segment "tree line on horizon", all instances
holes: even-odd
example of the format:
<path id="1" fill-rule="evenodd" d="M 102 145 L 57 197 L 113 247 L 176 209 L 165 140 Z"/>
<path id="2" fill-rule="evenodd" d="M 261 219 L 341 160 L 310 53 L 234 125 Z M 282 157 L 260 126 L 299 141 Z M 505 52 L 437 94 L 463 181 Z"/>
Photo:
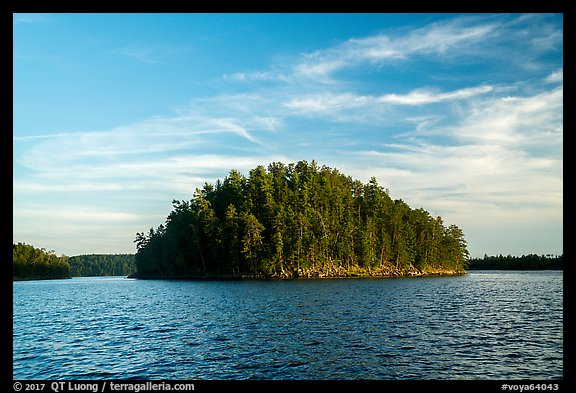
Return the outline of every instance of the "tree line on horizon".
<path id="1" fill-rule="evenodd" d="M 19 280 L 42 279 L 51 279 L 75 277 L 100 276 L 128 276 L 135 273 L 135 254 L 88 254 L 69 257 L 65 255 L 57 256 L 53 250 L 47 251 L 43 248 L 37 248 L 31 245 L 20 242 L 13 245 L 13 280 Z"/>
<path id="2" fill-rule="evenodd" d="M 130 276 L 136 272 L 135 259 L 135 254 L 83 254 L 70 257 L 69 262 L 71 266 L 71 276 L 76 277 L 101 276 Z"/>
<path id="3" fill-rule="evenodd" d="M 135 234 L 137 277 L 148 278 L 215 277 L 271 277 L 290 278 L 306 276 L 375 275 L 406 274 L 410 272 L 430 272 L 435 271 L 464 272 L 468 259 L 467 245 L 462 230 L 455 225 L 444 226 L 441 216 L 433 216 L 422 208 L 412 209 L 401 199 L 392 200 L 387 189 L 380 186 L 373 176 L 366 185 L 327 166 L 319 167 L 316 162 L 299 161 L 288 165 L 277 162 L 251 169 L 247 178 L 235 169 L 222 181 L 217 180 L 215 185 L 205 183 L 202 189 L 197 189 L 190 201 L 173 200 L 173 209 L 164 223 L 145 232 Z"/>
<path id="4" fill-rule="evenodd" d="M 469 269 L 474 270 L 563 270 L 563 255 L 553 255 L 549 254 L 545 255 L 530 254 L 519 256 L 505 255 L 507 256 L 499 255 L 489 256 L 485 254 L 483 258 L 471 258 Z"/>

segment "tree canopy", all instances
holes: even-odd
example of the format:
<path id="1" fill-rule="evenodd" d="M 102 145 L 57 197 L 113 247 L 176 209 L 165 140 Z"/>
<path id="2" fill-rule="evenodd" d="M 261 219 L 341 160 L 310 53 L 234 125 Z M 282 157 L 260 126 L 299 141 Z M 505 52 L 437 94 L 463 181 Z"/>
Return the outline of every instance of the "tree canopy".
<path id="1" fill-rule="evenodd" d="M 445 273 L 463 273 L 468 259 L 467 245 L 462 230 L 455 225 L 445 226 L 440 216 L 433 216 L 421 208 L 413 209 L 400 199 L 392 200 L 387 189 L 380 186 L 373 176 L 366 185 L 327 166 L 319 167 L 316 162 L 299 161 L 295 164 L 272 163 L 266 168 L 262 166 L 252 169 L 247 177 L 232 169 L 228 176 L 214 184 L 205 183 L 201 189 L 197 189 L 190 201 L 173 200 L 173 209 L 164 223 L 148 231 L 135 234 L 137 275 L 142 278 L 245 277 L 294 278 L 299 277 L 373 276 Z"/>
<path id="2" fill-rule="evenodd" d="M 58 257 L 53 250 L 47 251 L 43 248 L 39 249 L 27 244 L 19 242 L 18 244 L 13 244 L 13 280 L 41 279 L 47 279 L 66 278 L 70 276 L 70 266 L 67 256 L 63 255 Z"/>
<path id="3" fill-rule="evenodd" d="M 84 254 L 70 257 L 69 261 L 71 268 L 71 276 L 77 277 L 96 276 L 128 276 L 136 272 L 135 263 L 135 254 Z"/>

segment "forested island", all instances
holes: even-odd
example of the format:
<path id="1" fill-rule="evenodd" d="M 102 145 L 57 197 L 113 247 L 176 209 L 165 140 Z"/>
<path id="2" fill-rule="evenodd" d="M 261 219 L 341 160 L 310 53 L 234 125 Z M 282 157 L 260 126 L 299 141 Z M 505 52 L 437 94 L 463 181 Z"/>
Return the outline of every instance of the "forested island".
<path id="1" fill-rule="evenodd" d="M 373 176 L 366 185 L 327 166 L 319 167 L 316 162 L 301 161 L 295 164 L 271 163 L 267 169 L 263 166 L 252 169 L 247 177 L 233 169 L 223 180 L 196 190 L 191 201 L 173 200 L 173 209 L 164 223 L 148 231 L 135 234 L 137 278 L 282 278 L 427 275 L 438 274 L 464 274 L 468 259 L 467 245 L 462 230 L 455 225 L 445 226 L 440 216 L 433 216 L 421 208 L 413 209 L 400 199 L 391 199 L 388 190 L 379 185 Z"/>
<path id="2" fill-rule="evenodd" d="M 519 256 L 513 256 L 509 255 L 505 256 L 501 254 L 497 256 L 489 256 L 485 254 L 483 258 L 470 258 L 469 269 L 474 270 L 563 270 L 563 255 L 543 255 L 531 254 Z"/>
<path id="3" fill-rule="evenodd" d="M 66 278 L 70 278 L 70 268 L 69 259 L 66 255 L 57 256 L 53 250 L 47 251 L 43 248 L 35 248 L 34 246 L 19 242 L 18 244 L 13 244 L 13 280 L 51 279 Z"/>

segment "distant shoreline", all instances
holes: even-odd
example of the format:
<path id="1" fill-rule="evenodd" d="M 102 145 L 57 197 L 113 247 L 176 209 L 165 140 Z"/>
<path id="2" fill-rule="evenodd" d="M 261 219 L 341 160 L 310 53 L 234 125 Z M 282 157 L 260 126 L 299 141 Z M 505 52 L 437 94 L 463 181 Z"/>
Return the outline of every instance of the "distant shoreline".
<path id="1" fill-rule="evenodd" d="M 254 280 L 269 281 L 284 280 L 288 281 L 293 280 L 311 280 L 334 279 L 359 279 L 396 278 L 419 277 L 436 277 L 463 276 L 476 271 L 563 271 L 563 268 L 541 268 L 537 269 L 519 268 L 512 269 L 508 268 L 469 268 L 462 272 L 458 271 L 441 271 L 400 274 L 360 274 L 338 275 L 329 276 L 327 275 L 288 277 L 273 276 L 267 277 L 263 276 L 247 275 L 240 276 L 224 275 L 190 276 L 168 276 L 164 277 L 148 276 L 139 277 L 136 273 L 124 276 L 128 279 L 152 280 L 195 281 L 247 281 Z M 13 282 L 28 281 L 39 281 L 69 279 L 80 277 L 110 277 L 100 275 L 98 276 L 36 277 L 13 277 Z"/>
<path id="2" fill-rule="evenodd" d="M 482 258 L 470 258 L 468 268 L 470 270 L 563 270 L 563 255 L 543 255 L 531 254 L 519 256 L 501 255 L 490 256 L 486 255 Z"/>
<path id="3" fill-rule="evenodd" d="M 51 280 L 66 279 L 70 279 L 73 277 L 67 276 L 65 277 L 13 277 L 13 281 L 25 281 L 44 280 Z"/>
<path id="4" fill-rule="evenodd" d="M 534 268 L 501 268 L 494 267 L 486 268 L 478 268 L 474 267 L 476 268 L 468 268 L 467 271 L 563 271 L 563 267 L 554 267 Z"/>

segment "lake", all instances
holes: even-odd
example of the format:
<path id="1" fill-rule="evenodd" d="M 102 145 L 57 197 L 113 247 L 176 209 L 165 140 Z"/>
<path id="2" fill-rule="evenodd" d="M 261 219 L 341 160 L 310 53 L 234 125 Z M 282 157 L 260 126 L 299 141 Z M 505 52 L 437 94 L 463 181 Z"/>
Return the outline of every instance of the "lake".
<path id="1" fill-rule="evenodd" d="M 362 279 L 337 279 L 266 281 L 183 281 L 137 280 L 120 277 L 96 277 L 59 280 L 13 282 L 13 379 L 306 379 L 339 380 L 346 379 L 406 380 L 503 379 L 563 379 L 563 273 L 559 271 L 474 271 L 464 276 Z"/>

